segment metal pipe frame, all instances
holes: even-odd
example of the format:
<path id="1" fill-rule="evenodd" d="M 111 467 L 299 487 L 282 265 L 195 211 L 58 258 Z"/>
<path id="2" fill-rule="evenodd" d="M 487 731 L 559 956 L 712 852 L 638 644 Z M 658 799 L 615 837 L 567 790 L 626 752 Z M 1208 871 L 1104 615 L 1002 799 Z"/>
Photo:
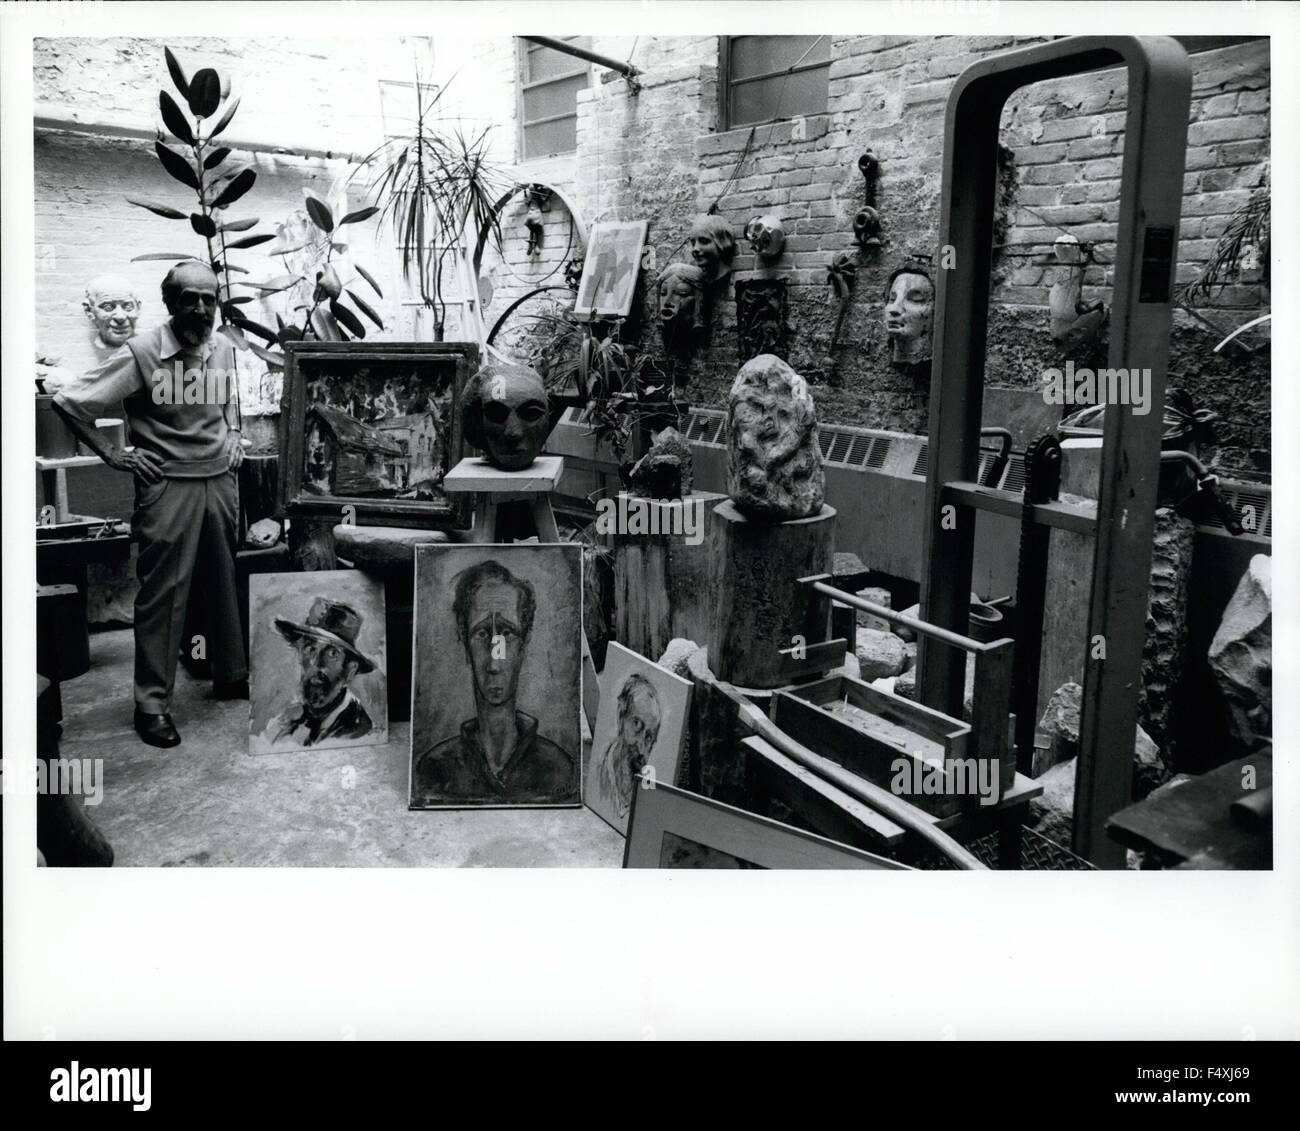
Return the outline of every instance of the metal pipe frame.
<path id="1" fill-rule="evenodd" d="M 954 630 L 967 622 L 973 551 L 979 443 L 985 367 L 996 176 L 996 149 L 1003 106 L 1013 91 L 1033 83 L 1122 65 L 1128 69 L 1128 91 L 1108 365 L 1152 370 L 1152 402 L 1148 415 L 1137 416 L 1118 403 L 1106 408 L 1088 637 L 1104 639 L 1105 659 L 1088 659 L 1084 678 L 1073 850 L 1102 867 L 1123 868 L 1124 851 L 1104 835 L 1106 818 L 1129 803 L 1144 639 L 1166 376 L 1191 85 L 1187 53 L 1172 37 L 1083 36 L 1058 40 L 978 61 L 959 75 L 946 106 L 940 245 L 955 249 L 955 266 L 938 273 L 935 345 L 931 397 L 922 612 L 925 621 Z M 920 637 L 917 687 L 923 703 L 949 714 L 960 711 L 964 676 L 961 653 L 931 647 Z M 953 524 L 943 521 L 949 483 L 968 487 Z"/>
<path id="2" fill-rule="evenodd" d="M 540 36 L 520 36 L 524 40 L 602 66 L 620 73 L 629 78 L 634 78 L 642 74 L 639 69 L 627 62 L 614 59 L 586 49 L 556 38 Z"/>

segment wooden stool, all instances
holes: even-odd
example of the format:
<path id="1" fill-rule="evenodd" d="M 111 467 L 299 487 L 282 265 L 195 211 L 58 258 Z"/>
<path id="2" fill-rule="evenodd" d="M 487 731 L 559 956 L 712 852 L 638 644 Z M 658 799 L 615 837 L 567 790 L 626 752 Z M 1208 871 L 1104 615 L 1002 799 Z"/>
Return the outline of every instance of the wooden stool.
<path id="1" fill-rule="evenodd" d="M 543 543 L 554 543 L 560 540 L 550 498 L 563 472 L 565 460 L 558 456 L 539 456 L 530 467 L 519 471 L 501 470 L 480 457 L 466 457 L 446 474 L 441 485 L 446 493 L 473 493 L 475 497 L 473 525 L 468 542 L 485 543 L 498 540 L 498 509 L 502 503 L 517 501 L 529 502 L 539 541 Z"/>

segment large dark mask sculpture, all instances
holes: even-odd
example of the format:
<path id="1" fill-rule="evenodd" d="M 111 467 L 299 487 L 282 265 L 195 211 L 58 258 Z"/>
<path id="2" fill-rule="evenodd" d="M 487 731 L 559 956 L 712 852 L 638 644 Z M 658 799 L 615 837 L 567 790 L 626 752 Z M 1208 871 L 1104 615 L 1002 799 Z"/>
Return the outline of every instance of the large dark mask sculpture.
<path id="1" fill-rule="evenodd" d="M 712 282 L 730 273 L 737 246 L 735 235 L 725 220 L 716 215 L 704 215 L 697 219 L 688 233 L 687 239 L 693 260 L 702 271 L 706 281 Z"/>
<path id="2" fill-rule="evenodd" d="M 689 349 L 695 338 L 704 328 L 703 291 L 704 287 L 704 274 L 697 265 L 675 262 L 664 268 L 658 279 L 658 317 L 665 347 L 677 351 Z"/>
<path id="3" fill-rule="evenodd" d="M 521 470 L 531 466 L 549 434 L 549 404 L 543 380 L 532 368 L 498 361 L 491 361 L 476 374 L 467 389 L 462 421 L 465 437 L 474 447 L 479 448 L 493 465 L 504 470 Z"/>

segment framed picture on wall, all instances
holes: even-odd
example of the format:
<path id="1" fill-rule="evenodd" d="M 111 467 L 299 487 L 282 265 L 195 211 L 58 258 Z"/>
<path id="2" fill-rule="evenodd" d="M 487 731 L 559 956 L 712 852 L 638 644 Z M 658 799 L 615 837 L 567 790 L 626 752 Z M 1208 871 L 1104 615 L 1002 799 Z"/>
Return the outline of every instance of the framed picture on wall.
<path id="1" fill-rule="evenodd" d="M 648 226 L 646 221 L 628 222 L 600 222 L 593 226 L 584 258 L 582 275 L 574 308 L 575 314 L 604 317 L 626 317 L 631 310 Z"/>
<path id="2" fill-rule="evenodd" d="M 462 456 L 461 408 L 464 386 L 479 364 L 479 347 L 473 343 L 348 343 L 290 342 L 285 346 L 286 362 L 280 426 L 279 504 L 285 515 L 332 516 L 362 524 L 447 528 L 468 526 L 468 496 L 445 493 L 441 480 Z"/>

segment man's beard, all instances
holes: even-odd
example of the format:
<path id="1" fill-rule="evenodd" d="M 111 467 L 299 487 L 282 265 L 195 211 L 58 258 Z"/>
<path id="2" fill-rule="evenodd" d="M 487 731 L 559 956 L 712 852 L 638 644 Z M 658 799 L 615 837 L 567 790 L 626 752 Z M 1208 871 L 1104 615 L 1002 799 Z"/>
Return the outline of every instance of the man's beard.
<path id="1" fill-rule="evenodd" d="M 344 685 L 323 680 L 308 679 L 304 681 L 301 688 L 304 708 L 308 714 L 319 717 L 338 700 L 346 689 Z"/>
<path id="2" fill-rule="evenodd" d="M 215 319 L 204 314 L 176 315 L 173 322 L 177 335 L 188 345 L 198 345 L 205 341 L 211 334 Z"/>

